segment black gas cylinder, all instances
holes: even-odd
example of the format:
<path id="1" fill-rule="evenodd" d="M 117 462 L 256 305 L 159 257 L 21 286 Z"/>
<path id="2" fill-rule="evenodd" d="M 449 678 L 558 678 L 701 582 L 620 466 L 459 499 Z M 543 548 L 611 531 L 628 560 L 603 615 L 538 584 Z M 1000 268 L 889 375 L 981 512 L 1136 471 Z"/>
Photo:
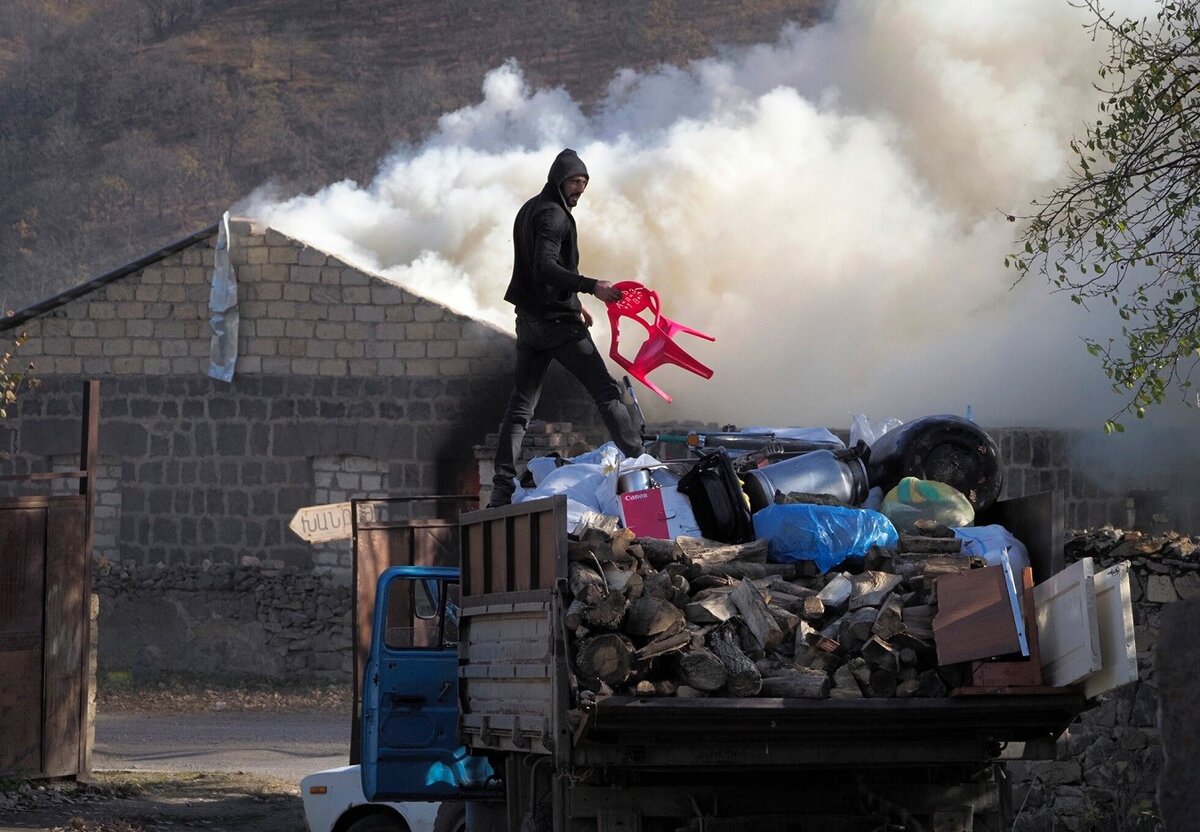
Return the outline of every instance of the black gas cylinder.
<path id="1" fill-rule="evenodd" d="M 878 486 L 886 493 L 907 476 L 946 483 L 961 492 L 977 511 L 988 507 L 998 498 L 1004 480 L 998 446 L 988 434 L 972 421 L 953 415 L 931 415 L 907 423 L 886 433 L 871 446 L 868 473 L 871 486 Z"/>

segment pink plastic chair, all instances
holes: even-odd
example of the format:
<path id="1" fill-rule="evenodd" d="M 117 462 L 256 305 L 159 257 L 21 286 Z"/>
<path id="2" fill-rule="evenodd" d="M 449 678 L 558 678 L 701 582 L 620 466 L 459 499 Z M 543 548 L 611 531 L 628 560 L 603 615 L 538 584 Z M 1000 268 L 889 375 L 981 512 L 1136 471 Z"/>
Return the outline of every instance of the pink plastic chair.
<path id="1" fill-rule="evenodd" d="M 610 357 L 646 386 L 670 403 L 673 398 L 647 379 L 647 375 L 656 368 L 667 363 L 674 364 L 707 379 L 712 377 L 714 371 L 698 361 L 674 342 L 674 335 L 683 332 L 714 342 L 715 337 L 678 323 L 661 314 L 660 300 L 656 292 L 636 282 L 624 281 L 613 286 L 623 293 L 622 300 L 606 305 L 612 334 Z M 636 321 L 647 330 L 647 338 L 631 362 L 619 352 L 619 327 L 621 318 L 628 318 Z"/>

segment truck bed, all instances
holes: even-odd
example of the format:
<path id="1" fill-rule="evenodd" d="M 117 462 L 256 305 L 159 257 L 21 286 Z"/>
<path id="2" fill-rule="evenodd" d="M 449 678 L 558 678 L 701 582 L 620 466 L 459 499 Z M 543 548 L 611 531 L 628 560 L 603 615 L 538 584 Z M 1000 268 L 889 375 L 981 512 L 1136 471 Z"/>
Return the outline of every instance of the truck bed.
<path id="1" fill-rule="evenodd" d="M 1087 705 L 1078 691 L 1032 695 L 980 695 L 931 699 L 652 698 L 613 696 L 601 699 L 590 709 L 580 709 L 574 700 L 561 617 L 566 569 L 565 498 L 551 498 L 463 515 L 463 589 L 460 658 L 461 729 L 465 743 L 479 751 L 519 751 L 555 755 L 563 765 L 656 768 L 783 765 L 919 762 L 933 759 L 973 761 L 994 758 L 1005 743 L 1052 742 Z"/>

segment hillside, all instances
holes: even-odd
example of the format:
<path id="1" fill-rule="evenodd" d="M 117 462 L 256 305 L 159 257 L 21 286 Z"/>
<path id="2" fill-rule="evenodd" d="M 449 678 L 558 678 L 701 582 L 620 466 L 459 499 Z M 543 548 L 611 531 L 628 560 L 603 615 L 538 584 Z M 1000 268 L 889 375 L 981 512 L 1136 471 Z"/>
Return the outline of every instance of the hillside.
<path id="1" fill-rule="evenodd" d="M 418 142 L 444 112 L 476 101 L 484 72 L 515 57 L 534 86 L 563 86 L 585 105 L 600 98 L 615 69 L 685 62 L 731 46 L 773 39 L 787 19 L 809 24 L 819 12 L 824 0 L 656 0 L 472 2 L 468 0 L 8 0 L 0 6 L 0 180 L 0 302 L 18 309 L 215 221 L 228 205 L 268 180 L 288 191 L 310 190 L 341 178 L 368 178 L 381 156 L 398 142 Z"/>

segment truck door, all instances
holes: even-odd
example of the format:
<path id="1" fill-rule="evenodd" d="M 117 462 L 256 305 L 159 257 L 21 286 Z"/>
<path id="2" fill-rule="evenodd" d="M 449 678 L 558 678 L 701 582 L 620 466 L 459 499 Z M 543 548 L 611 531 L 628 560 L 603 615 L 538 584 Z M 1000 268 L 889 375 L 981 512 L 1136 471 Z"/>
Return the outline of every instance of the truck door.
<path id="1" fill-rule="evenodd" d="M 373 619 L 372 644 L 363 684 L 361 768 L 364 794 L 368 800 L 448 800 L 482 794 L 492 771 L 485 758 L 469 756 L 458 740 L 458 569 L 432 567 L 392 567 L 379 578 Z"/>

